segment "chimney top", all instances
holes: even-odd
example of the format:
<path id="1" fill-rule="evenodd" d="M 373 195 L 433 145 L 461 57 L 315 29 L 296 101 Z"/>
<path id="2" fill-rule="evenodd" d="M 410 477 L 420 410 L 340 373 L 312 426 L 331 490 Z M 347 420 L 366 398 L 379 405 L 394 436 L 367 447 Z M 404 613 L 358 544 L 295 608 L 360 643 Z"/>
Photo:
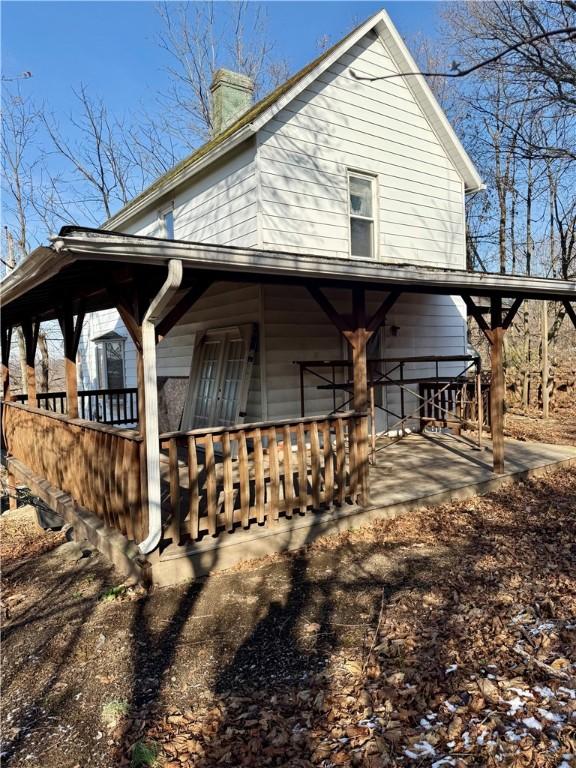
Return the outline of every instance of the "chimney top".
<path id="1" fill-rule="evenodd" d="M 213 136 L 220 134 L 252 106 L 252 100 L 254 89 L 254 83 L 248 76 L 225 69 L 219 69 L 214 74 L 211 86 L 212 100 L 212 126 Z"/>

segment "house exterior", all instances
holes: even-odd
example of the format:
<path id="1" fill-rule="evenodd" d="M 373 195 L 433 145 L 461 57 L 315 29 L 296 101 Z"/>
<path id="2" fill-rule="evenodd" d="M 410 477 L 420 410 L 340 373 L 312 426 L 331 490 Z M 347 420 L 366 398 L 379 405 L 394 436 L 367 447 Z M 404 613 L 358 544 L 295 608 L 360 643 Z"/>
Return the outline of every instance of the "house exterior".
<path id="1" fill-rule="evenodd" d="M 246 78 L 220 70 L 212 87 L 218 132 L 209 143 L 178 165 L 105 223 L 105 229 L 135 235 L 293 253 L 296 269 L 299 254 L 401 265 L 454 269 L 466 268 L 465 196 L 483 187 L 480 178 L 422 77 L 395 77 L 418 69 L 386 13 L 382 10 L 257 105 L 251 107 L 251 84 Z M 214 283 L 157 347 L 157 369 L 160 397 L 160 425 L 163 430 L 291 418 L 301 415 L 298 360 L 346 360 L 348 353 L 345 340 L 304 288 L 238 282 Z M 464 355 L 467 350 L 466 308 L 462 299 L 447 296 L 406 294 L 392 307 L 369 352 L 373 358 Z M 79 348 L 79 385 L 81 389 L 136 387 L 136 349 L 115 308 L 87 316 Z M 321 414 L 333 410 L 333 392 L 307 377 L 304 383 L 307 414 Z M 388 388 L 378 394 L 389 411 L 398 411 L 399 392 Z M 347 312 L 345 293 L 336 289 L 327 293 L 336 308 Z M 378 411 L 378 429 L 385 430 L 389 424 L 385 411 Z M 425 364 L 413 364 L 413 374 L 426 375 Z M 338 405 L 347 397 L 338 392 Z"/>

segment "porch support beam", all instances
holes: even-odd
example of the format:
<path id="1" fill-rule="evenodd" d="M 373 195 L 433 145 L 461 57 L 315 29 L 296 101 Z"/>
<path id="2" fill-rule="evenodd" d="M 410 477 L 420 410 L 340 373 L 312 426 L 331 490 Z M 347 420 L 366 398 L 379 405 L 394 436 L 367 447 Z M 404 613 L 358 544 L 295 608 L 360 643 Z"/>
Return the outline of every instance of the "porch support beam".
<path id="1" fill-rule="evenodd" d="M 1 330 L 1 353 L 2 375 L 2 382 L 3 400 L 8 401 L 11 399 L 10 394 L 10 381 L 9 362 L 12 334 L 12 326 L 8 325 L 2 325 Z"/>
<path id="2" fill-rule="evenodd" d="M 161 341 L 172 328 L 193 306 L 197 302 L 210 286 L 213 282 L 211 278 L 199 278 L 197 282 L 185 293 L 175 305 L 159 322 L 156 327 L 157 335 L 157 342 Z"/>
<path id="3" fill-rule="evenodd" d="M 490 405 L 492 446 L 493 454 L 493 469 L 496 474 L 504 474 L 504 427 L 505 387 L 503 363 L 503 351 L 505 330 L 509 327 L 521 304 L 523 299 L 516 299 L 504 318 L 502 304 L 502 296 L 498 295 L 491 296 L 490 315 L 490 326 L 486 321 L 470 296 L 462 295 L 469 313 L 477 322 L 489 342 L 490 348 L 491 370 Z"/>
<path id="4" fill-rule="evenodd" d="M 367 329 L 373 332 L 378 330 L 384 322 L 388 313 L 399 298 L 402 293 L 399 291 L 391 291 L 367 323 Z"/>
<path id="5" fill-rule="evenodd" d="M 576 330 L 576 309 L 572 304 L 570 300 L 566 299 L 563 303 L 567 314 L 570 318 L 573 324 Z"/>
<path id="6" fill-rule="evenodd" d="M 502 298 L 494 295 L 491 299 L 491 380 L 490 399 L 493 463 L 494 473 L 499 474 L 504 474 L 504 418 L 505 388 L 503 364 L 503 344 L 505 331 L 502 313 Z"/>
<path id="7" fill-rule="evenodd" d="M 524 300 L 523 298 L 517 298 L 509 309 L 507 313 L 502 322 L 502 326 L 506 331 L 510 327 L 514 319 Z"/>
<path id="8" fill-rule="evenodd" d="M 85 314 L 81 308 L 75 320 L 71 303 L 67 303 L 60 308 L 58 319 L 63 336 L 64 344 L 65 370 L 65 380 L 67 411 L 68 416 L 72 418 L 78 418 L 79 413 L 78 404 L 77 365 L 76 361 Z"/>
<path id="9" fill-rule="evenodd" d="M 36 393 L 35 360 L 40 322 L 35 319 L 28 319 L 22 322 L 22 328 L 25 344 L 25 354 L 28 404 L 33 407 L 37 406 Z"/>
<path id="10" fill-rule="evenodd" d="M 367 344 L 372 336 L 384 322 L 387 314 L 401 294 L 398 290 L 390 293 L 371 317 L 367 317 L 365 289 L 356 285 L 352 290 L 352 316 L 340 314 L 326 297 L 320 288 L 314 285 L 307 285 L 310 294 L 346 339 L 352 348 L 353 369 L 353 399 L 354 409 L 357 415 L 354 428 L 354 466 L 357 473 L 357 484 L 359 489 L 358 502 L 362 507 L 370 505 L 369 488 L 369 435 L 368 422 L 369 400 L 367 360 Z"/>

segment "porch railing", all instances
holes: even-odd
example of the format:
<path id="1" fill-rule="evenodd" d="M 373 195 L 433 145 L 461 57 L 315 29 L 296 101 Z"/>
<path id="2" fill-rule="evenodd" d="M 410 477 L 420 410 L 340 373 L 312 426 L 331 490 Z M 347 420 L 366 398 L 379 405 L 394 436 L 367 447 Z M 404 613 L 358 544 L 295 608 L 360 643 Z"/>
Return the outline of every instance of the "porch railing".
<path id="1" fill-rule="evenodd" d="M 286 518 L 353 502 L 358 489 L 358 473 L 353 440 L 349 439 L 361 417 L 351 411 L 326 417 L 307 418 L 160 435 L 161 448 L 167 450 L 169 495 L 168 503 L 170 522 L 167 535 L 175 543 L 200 539 L 205 535 L 217 536 L 222 532 L 266 523 L 273 525 Z"/>
<path id="2" fill-rule="evenodd" d="M 79 417 L 83 419 L 109 425 L 124 425 L 138 423 L 138 392 L 137 388 L 83 390 L 78 392 L 78 403 Z M 38 408 L 61 414 L 67 413 L 66 391 L 57 391 L 55 392 L 37 393 L 36 398 Z M 27 395 L 14 395 L 13 400 L 17 402 L 27 402 Z"/>
<path id="3" fill-rule="evenodd" d="M 480 414 L 484 427 L 490 428 L 490 381 L 484 382 L 480 385 L 480 395 L 482 399 L 481 409 L 478 402 L 479 393 L 475 381 L 454 381 L 422 382 L 419 386 L 420 403 L 419 414 L 422 427 L 432 424 L 445 426 L 456 425 L 477 424 Z"/>
<path id="4" fill-rule="evenodd" d="M 142 533 L 140 475 L 140 435 L 132 430 L 120 430 L 107 425 L 68 417 L 64 415 L 13 401 L 3 402 L 2 421 L 4 441 L 9 455 L 17 459 L 37 476 L 48 481 L 52 485 L 70 495 L 74 501 L 97 515 L 109 526 L 117 529 L 130 539 L 140 540 Z"/>

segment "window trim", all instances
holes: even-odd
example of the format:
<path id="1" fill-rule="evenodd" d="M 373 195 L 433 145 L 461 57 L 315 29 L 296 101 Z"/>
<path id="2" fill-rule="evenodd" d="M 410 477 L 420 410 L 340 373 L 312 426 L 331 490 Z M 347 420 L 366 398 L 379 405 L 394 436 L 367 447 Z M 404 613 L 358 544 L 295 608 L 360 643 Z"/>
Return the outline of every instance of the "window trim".
<path id="1" fill-rule="evenodd" d="M 347 188 L 348 228 L 348 258 L 363 261 L 379 261 L 378 246 L 379 239 L 378 216 L 378 202 L 379 198 L 378 189 L 378 175 L 372 172 L 357 169 L 348 167 L 346 168 Z M 372 217 L 363 216 L 352 213 L 350 197 L 350 178 L 353 177 L 369 180 L 371 184 L 372 200 Z M 372 257 L 359 256 L 352 254 L 352 246 L 351 223 L 352 219 L 372 222 Z"/>
<path id="2" fill-rule="evenodd" d="M 173 240 L 175 239 L 175 231 L 174 227 L 175 223 L 174 216 L 174 209 L 175 211 L 174 200 L 168 205 L 163 207 L 158 210 L 158 218 L 162 231 L 162 236 L 164 239 Z M 165 218 L 168 214 L 172 214 L 172 237 L 168 237 Z"/>

